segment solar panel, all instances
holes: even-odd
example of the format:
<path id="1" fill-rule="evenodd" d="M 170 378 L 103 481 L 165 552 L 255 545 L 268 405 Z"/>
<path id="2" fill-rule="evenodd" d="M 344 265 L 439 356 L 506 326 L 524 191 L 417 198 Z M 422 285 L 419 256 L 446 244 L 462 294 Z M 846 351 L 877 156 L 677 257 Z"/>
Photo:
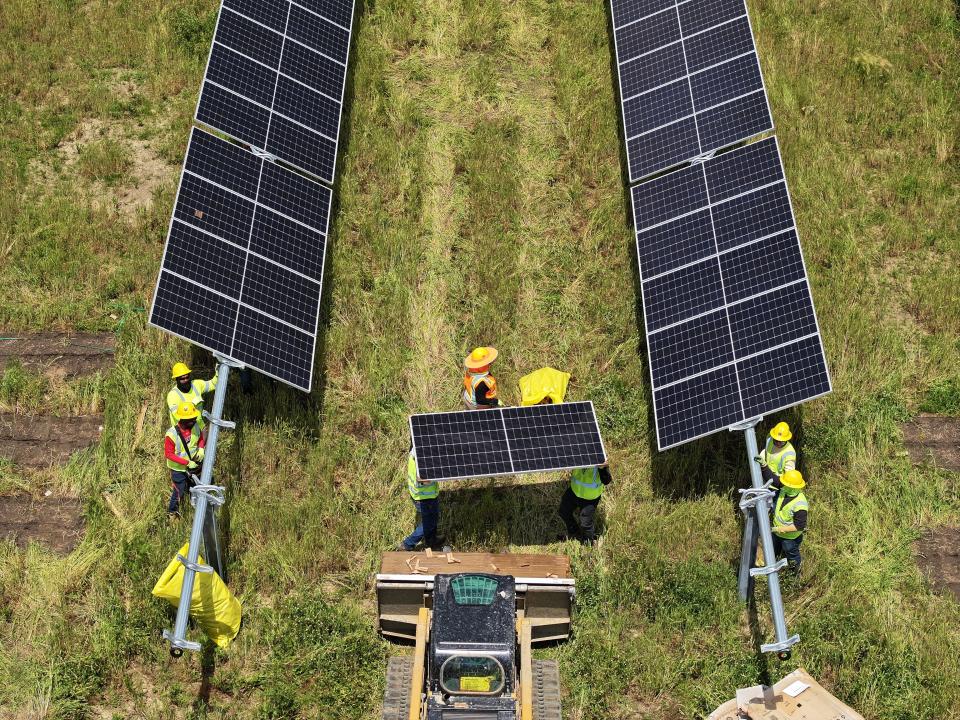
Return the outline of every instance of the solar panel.
<path id="1" fill-rule="evenodd" d="M 744 0 L 611 0 L 624 132 L 630 183 L 769 130 L 773 125 Z"/>
<path id="2" fill-rule="evenodd" d="M 270 154 L 331 184 L 334 176 L 353 15 L 353 0 L 223 0 L 196 114 L 197 121 Z"/>
<path id="3" fill-rule="evenodd" d="M 605 463 L 606 455 L 591 402 L 573 402 L 554 405 L 542 405 L 414 415 L 410 417 L 411 435 L 416 454 L 419 476 L 425 480 L 443 480 L 591 467 Z"/>
<path id="4" fill-rule="evenodd" d="M 197 128 L 192 132 L 169 231 L 149 323 L 301 389 L 310 391 L 331 197 L 330 189 Z"/>
<path id="5" fill-rule="evenodd" d="M 777 141 L 770 137 L 632 187 L 632 199 L 659 449 L 664 449 L 830 392 L 831 386 Z"/>

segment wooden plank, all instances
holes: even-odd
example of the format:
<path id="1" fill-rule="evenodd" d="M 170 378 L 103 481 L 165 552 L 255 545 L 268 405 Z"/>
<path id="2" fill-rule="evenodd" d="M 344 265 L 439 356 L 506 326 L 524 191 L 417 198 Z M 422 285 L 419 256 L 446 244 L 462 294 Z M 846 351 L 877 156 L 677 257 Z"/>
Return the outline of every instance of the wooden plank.
<path id="1" fill-rule="evenodd" d="M 531 626 L 529 620 L 524 618 L 519 621 L 520 671 L 520 694 L 521 720 L 533 720 L 533 686 L 531 640 Z"/>
<path id="2" fill-rule="evenodd" d="M 420 608 L 417 622 L 414 660 L 411 679 L 410 706 L 408 713 L 408 720 L 421 720 L 421 700 L 424 684 L 424 674 L 430 618 L 430 611 L 426 608 Z"/>
<path id="3" fill-rule="evenodd" d="M 721 706 L 710 715 L 708 720 L 736 720 L 741 717 L 737 708 L 746 712 L 752 720 L 779 720 L 787 717 L 791 720 L 864 720 L 861 715 L 831 695 L 826 689 L 821 686 L 802 668 L 790 673 L 771 688 L 759 686 L 738 691 L 738 699 L 731 700 Z M 800 693 L 792 697 L 783 691 L 797 681 L 806 686 Z"/>
<path id="4" fill-rule="evenodd" d="M 425 575 L 444 573 L 477 572 L 525 577 L 548 578 L 552 577 L 568 579 L 572 577 L 569 558 L 561 555 L 472 553 L 453 552 L 453 557 L 461 562 L 449 564 L 445 555 L 436 555 L 429 557 L 423 552 L 383 552 L 380 573 L 387 574 L 410 574 L 412 565 Z"/>

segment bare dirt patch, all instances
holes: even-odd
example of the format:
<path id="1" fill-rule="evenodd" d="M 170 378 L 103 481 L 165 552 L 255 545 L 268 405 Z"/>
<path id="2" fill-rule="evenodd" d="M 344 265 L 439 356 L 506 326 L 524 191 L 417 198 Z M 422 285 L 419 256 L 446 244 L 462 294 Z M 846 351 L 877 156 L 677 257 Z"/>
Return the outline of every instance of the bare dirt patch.
<path id="1" fill-rule="evenodd" d="M 936 589 L 942 592 L 950 592 L 960 603 L 960 527 L 943 527 L 933 530 L 927 531 L 914 547 L 918 565 Z"/>
<path id="2" fill-rule="evenodd" d="M 116 337 L 110 333 L 91 333 L 68 335 L 51 333 L 19 334 L 0 331 L 0 372 L 13 361 L 19 361 L 24 367 L 54 377 L 76 377 L 110 369 L 115 364 Z"/>
<path id="3" fill-rule="evenodd" d="M 921 464 L 930 462 L 938 467 L 960 473 L 960 418 L 942 416 L 922 413 L 912 420 L 901 425 L 907 450 L 914 463 Z"/>
<path id="4" fill-rule="evenodd" d="M 55 463 L 65 463 L 74 452 L 92 445 L 98 441 L 103 428 L 103 415 L 71 417 L 62 417 L 38 415 L 31 416 L 0 412 L 0 456 L 8 458 L 21 467 L 45 467 Z"/>
<path id="5" fill-rule="evenodd" d="M 55 497 L 34 498 L 28 495 L 0 496 L 0 538 L 12 540 L 18 547 L 24 548 L 31 542 L 41 543 L 60 554 L 66 554 L 72 551 L 80 541 L 84 527 L 81 502 L 75 498 Z"/>

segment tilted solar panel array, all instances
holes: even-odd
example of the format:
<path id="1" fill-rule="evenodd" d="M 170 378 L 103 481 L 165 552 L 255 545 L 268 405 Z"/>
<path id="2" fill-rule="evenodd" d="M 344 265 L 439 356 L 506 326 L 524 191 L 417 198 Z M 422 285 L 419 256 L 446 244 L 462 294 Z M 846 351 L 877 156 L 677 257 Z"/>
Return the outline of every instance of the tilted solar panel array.
<path id="1" fill-rule="evenodd" d="M 352 0 L 223 0 L 196 116 L 198 122 L 252 147 L 248 149 L 196 128 L 192 130 L 149 320 L 150 324 L 301 389 L 310 391 L 332 196 L 331 189 L 306 175 L 333 183 L 354 7 Z"/>
<path id="2" fill-rule="evenodd" d="M 777 141 L 772 138 L 728 149 L 773 127 L 746 8 L 742 0 L 611 0 L 630 183 L 663 173 L 633 186 L 631 191 L 659 449 L 664 449 L 830 392 L 830 382 Z"/>
<path id="3" fill-rule="evenodd" d="M 416 455 L 419 478 L 426 480 L 442 480 L 595 467 L 607 461 L 592 402 L 570 402 L 560 404 L 497 408 L 486 410 L 422 414 L 410 416 L 411 437 Z"/>
<path id="4" fill-rule="evenodd" d="M 196 114 L 196 120 L 276 157 L 323 180 L 333 182 L 352 24 L 353 1 L 317 0 L 223 0 Z"/>

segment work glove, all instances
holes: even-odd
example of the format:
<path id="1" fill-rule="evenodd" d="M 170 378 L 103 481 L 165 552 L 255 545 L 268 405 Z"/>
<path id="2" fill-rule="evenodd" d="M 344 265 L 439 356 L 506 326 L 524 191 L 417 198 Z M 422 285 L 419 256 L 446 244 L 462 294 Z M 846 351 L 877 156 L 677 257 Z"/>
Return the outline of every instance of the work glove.
<path id="1" fill-rule="evenodd" d="M 198 448 L 196 455 L 198 463 L 199 462 L 203 462 L 205 455 L 204 449 L 202 448 Z"/>
<path id="2" fill-rule="evenodd" d="M 189 470 L 195 470 L 199 467 L 198 463 L 192 460 L 190 460 L 187 466 Z"/>
<path id="3" fill-rule="evenodd" d="M 778 534 L 782 533 L 787 532 L 787 530 L 786 526 L 778 525 L 777 525 L 772 528 L 772 532 Z"/>
<path id="4" fill-rule="evenodd" d="M 752 459 L 758 464 L 762 467 L 766 467 L 767 464 L 764 455 L 758 454 Z"/>

